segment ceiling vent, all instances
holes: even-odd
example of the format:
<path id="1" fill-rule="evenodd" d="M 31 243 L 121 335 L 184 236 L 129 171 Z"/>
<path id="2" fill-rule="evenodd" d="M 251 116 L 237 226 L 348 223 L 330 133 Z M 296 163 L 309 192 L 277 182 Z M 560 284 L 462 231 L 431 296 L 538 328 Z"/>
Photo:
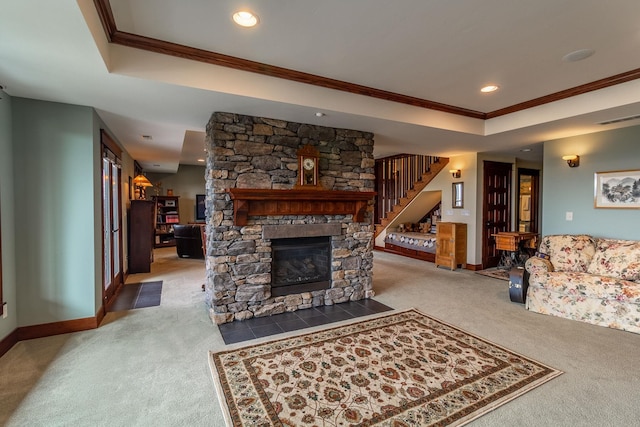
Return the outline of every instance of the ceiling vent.
<path id="1" fill-rule="evenodd" d="M 597 122 L 601 125 L 606 125 L 616 123 L 633 120 L 638 119 L 640 119 L 640 114 L 638 115 L 631 116 L 619 118 L 601 122 Z"/>

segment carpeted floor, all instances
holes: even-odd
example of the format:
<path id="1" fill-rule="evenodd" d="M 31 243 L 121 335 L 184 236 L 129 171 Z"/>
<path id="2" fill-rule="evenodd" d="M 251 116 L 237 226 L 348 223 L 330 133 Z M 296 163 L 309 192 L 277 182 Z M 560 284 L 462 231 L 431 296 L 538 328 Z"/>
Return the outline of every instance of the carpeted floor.
<path id="1" fill-rule="evenodd" d="M 265 425 L 386 425 L 463 425 L 560 375 L 559 371 L 428 316 L 414 309 L 370 317 L 360 321 L 297 336 L 210 353 L 210 366 L 228 424 L 235 427 Z"/>
<path id="2" fill-rule="evenodd" d="M 174 247 L 156 249 L 150 273 L 130 274 L 126 283 L 163 281 L 162 303 L 157 307 L 108 313 L 98 329 L 21 341 L 0 358 L 0 425 L 9 427 L 38 426 L 144 427 L 151 426 L 225 426 L 225 421 L 211 377 L 207 352 L 228 350 L 217 327 L 211 322 L 201 287 L 205 276 L 205 260 L 178 258 Z M 460 269 L 453 271 L 436 267 L 432 263 L 375 251 L 373 276 L 375 300 L 401 311 L 413 307 L 457 327 L 563 371 L 563 375 L 474 420 L 469 426 L 478 427 L 512 426 L 525 427 L 554 426 L 562 427 L 623 426 L 640 426 L 638 358 L 640 335 L 530 312 L 521 305 L 510 301 L 507 283 Z M 305 333 L 324 330 L 327 325 L 308 328 Z M 251 345 L 274 338 L 252 339 Z M 279 339 L 292 336 L 284 332 Z"/>

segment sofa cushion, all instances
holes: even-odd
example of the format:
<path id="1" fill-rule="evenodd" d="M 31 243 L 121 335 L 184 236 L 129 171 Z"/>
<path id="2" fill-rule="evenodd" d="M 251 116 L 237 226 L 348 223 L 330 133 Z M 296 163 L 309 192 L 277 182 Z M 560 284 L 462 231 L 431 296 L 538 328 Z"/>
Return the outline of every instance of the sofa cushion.
<path id="1" fill-rule="evenodd" d="M 628 281 L 613 277 L 601 276 L 579 272 L 553 272 L 549 273 L 539 272 L 535 272 L 530 275 L 529 289 L 536 288 L 543 288 L 547 290 L 556 292 L 569 298 L 577 298 L 581 297 L 598 298 L 604 300 L 615 300 L 619 302 L 638 304 L 640 303 L 640 284 L 632 281 Z"/>
<path id="2" fill-rule="evenodd" d="M 543 238 L 539 248 L 539 252 L 549 255 L 555 271 L 578 272 L 586 272 L 595 253 L 595 239 L 588 235 L 548 235 Z"/>
<path id="3" fill-rule="evenodd" d="M 598 239 L 595 254 L 586 271 L 590 274 L 620 278 L 625 280 L 636 281 L 640 281 L 640 241 L 608 239 Z"/>

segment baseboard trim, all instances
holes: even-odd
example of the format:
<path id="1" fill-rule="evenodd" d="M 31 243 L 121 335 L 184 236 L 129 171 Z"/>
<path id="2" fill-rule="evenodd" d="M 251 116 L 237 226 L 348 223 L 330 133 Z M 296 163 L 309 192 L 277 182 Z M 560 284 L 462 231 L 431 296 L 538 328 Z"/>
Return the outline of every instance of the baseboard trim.
<path id="1" fill-rule="evenodd" d="M 466 269 L 473 271 L 478 271 L 483 269 L 482 266 L 482 264 L 466 264 Z"/>
<path id="2" fill-rule="evenodd" d="M 19 341 L 18 336 L 18 329 L 14 329 L 11 333 L 8 334 L 5 338 L 0 341 L 0 358 L 5 354 Z"/>
<path id="3" fill-rule="evenodd" d="M 56 335 L 93 329 L 98 327 L 97 317 L 89 317 L 87 318 L 77 319 L 58 322 L 21 327 L 17 328 L 17 337 L 19 341 L 37 338 L 41 338 Z"/>
<path id="4" fill-rule="evenodd" d="M 106 307 L 103 303 L 99 308 L 96 313 L 95 320 L 96 328 L 99 327 L 106 315 Z"/>
<path id="5" fill-rule="evenodd" d="M 42 338 L 57 335 L 88 330 L 97 328 L 105 317 L 105 311 L 103 306 L 101 306 L 94 317 L 70 320 L 22 327 L 17 328 L 0 341 L 0 357 L 7 353 L 12 347 L 20 341 L 38 338 Z"/>

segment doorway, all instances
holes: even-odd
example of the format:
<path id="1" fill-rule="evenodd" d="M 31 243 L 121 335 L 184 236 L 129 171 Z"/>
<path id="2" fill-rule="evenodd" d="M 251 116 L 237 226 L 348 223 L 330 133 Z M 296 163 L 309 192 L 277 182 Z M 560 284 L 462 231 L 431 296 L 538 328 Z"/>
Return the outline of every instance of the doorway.
<path id="1" fill-rule="evenodd" d="M 123 282 L 123 256 L 122 231 L 121 188 L 120 184 L 121 180 L 121 150 L 105 132 L 101 130 L 102 164 L 102 200 L 103 246 L 103 306 L 105 310 L 113 298 L 117 289 Z"/>
<path id="2" fill-rule="evenodd" d="M 517 201 L 518 205 L 517 210 L 517 231 L 522 232 L 532 232 L 537 233 L 539 229 L 539 217 L 538 213 L 539 203 L 539 170 L 522 168 L 518 168 L 518 188 Z"/>
<path id="3" fill-rule="evenodd" d="M 512 164 L 488 161 L 484 161 L 483 176 L 484 177 L 483 194 L 482 269 L 498 266 L 501 254 L 496 248 L 496 240 L 493 235 L 499 232 L 503 232 L 510 231 L 511 213 L 511 196 Z"/>

